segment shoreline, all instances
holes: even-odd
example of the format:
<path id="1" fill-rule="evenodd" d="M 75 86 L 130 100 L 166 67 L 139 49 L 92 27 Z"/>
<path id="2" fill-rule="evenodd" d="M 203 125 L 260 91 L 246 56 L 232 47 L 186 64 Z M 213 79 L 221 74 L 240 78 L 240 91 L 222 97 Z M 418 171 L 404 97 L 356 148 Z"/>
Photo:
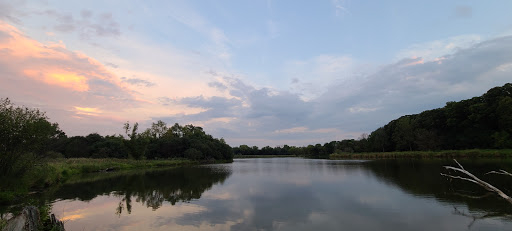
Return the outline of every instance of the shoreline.
<path id="1" fill-rule="evenodd" d="M 150 160 L 118 159 L 111 158 L 105 159 L 79 158 L 72 158 L 68 159 L 53 159 L 47 160 L 42 164 L 38 164 L 29 172 L 25 178 L 19 180 L 21 183 L 17 186 L 4 190 L 0 190 L 0 205 L 5 205 L 14 204 L 24 198 L 31 193 L 39 191 L 44 191 L 81 176 L 93 173 L 110 172 L 129 172 L 133 170 L 145 170 L 171 168 L 204 164 L 227 163 L 231 163 L 232 161 L 219 160 L 217 161 L 198 161 L 186 159 L 172 159 Z"/>
<path id="2" fill-rule="evenodd" d="M 433 158 L 442 159 L 465 158 L 512 158 L 512 149 L 471 149 L 467 150 L 452 150 L 430 151 L 413 151 L 391 152 L 381 152 L 359 153 L 338 153 L 330 154 L 328 159 L 334 160 L 345 159 L 435 159 Z"/>
<path id="3" fill-rule="evenodd" d="M 299 157 L 301 156 L 291 155 L 234 155 L 233 159 L 239 159 L 256 158 L 277 158 L 294 157 Z"/>

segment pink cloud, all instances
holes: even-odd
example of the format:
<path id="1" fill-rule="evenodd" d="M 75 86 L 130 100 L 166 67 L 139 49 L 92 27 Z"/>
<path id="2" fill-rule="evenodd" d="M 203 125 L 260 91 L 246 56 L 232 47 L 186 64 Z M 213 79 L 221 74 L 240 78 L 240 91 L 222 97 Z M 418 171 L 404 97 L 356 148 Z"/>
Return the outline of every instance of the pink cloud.
<path id="1" fill-rule="evenodd" d="M 44 44 L 27 36 L 15 27 L 0 20 L 0 98 L 8 97 L 15 101 L 28 106 L 38 107 L 47 112 L 51 120 L 58 122 L 65 131 L 82 135 L 86 132 L 99 132 L 112 129 L 104 129 L 105 125 L 117 128 L 122 126 L 117 122 L 132 119 L 126 110 L 136 108 L 148 104 L 148 101 L 139 100 L 135 91 L 131 90 L 129 86 L 121 81 L 119 77 L 112 73 L 100 62 L 82 53 L 68 50 L 63 42 Z"/>

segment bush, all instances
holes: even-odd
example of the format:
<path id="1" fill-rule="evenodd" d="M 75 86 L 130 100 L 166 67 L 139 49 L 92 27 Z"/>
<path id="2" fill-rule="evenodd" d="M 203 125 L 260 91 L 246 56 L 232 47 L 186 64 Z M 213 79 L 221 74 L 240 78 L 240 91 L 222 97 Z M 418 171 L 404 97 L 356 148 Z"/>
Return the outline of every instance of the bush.
<path id="1" fill-rule="evenodd" d="M 44 113 L 38 110 L 25 107 L 18 107 L 11 103 L 9 99 L 0 99 L 0 184 L 2 191 L 6 191 L 13 190 L 13 187 L 22 187 L 26 186 L 26 176 L 33 168 L 35 163 L 45 157 L 50 142 L 63 134 L 59 129 L 56 123 L 50 123 Z"/>
<path id="2" fill-rule="evenodd" d="M 203 153 L 200 151 L 194 148 L 190 148 L 186 150 L 184 154 L 185 158 L 195 160 L 199 160 L 204 158 Z"/>

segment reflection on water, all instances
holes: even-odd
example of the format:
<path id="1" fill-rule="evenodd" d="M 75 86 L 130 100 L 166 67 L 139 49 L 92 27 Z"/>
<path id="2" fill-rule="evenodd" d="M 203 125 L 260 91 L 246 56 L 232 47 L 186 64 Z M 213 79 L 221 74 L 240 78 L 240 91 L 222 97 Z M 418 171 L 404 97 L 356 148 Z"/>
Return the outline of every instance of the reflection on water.
<path id="1" fill-rule="evenodd" d="M 443 161 L 337 161 L 290 158 L 240 159 L 231 164 L 203 166 L 103 177 L 97 180 L 86 180 L 63 186 L 54 193 L 53 212 L 68 222 L 64 223 L 68 230 L 341 230 L 512 230 L 512 223 L 505 214 L 511 214 L 510 205 L 493 196 L 478 199 L 462 196 L 467 194 L 476 195 L 483 192 L 478 188 L 462 182 L 449 182 L 439 175 Z M 467 169 L 474 167 L 477 172 L 506 167 L 504 162 L 463 162 Z M 505 181 L 495 183 L 512 189 Z"/>

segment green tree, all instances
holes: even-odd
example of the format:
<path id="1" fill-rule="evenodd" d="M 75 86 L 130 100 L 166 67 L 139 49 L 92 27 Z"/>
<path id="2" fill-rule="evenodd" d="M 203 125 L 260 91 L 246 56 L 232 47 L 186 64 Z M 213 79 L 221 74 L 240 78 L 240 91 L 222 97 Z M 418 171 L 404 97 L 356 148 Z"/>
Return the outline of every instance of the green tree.
<path id="1" fill-rule="evenodd" d="M 145 135 L 141 134 L 138 133 L 138 123 L 135 123 L 132 128 L 129 123 L 130 122 L 126 122 L 123 127 L 125 130 L 126 135 L 130 138 L 130 139 L 126 141 L 126 145 L 125 145 L 128 149 L 131 157 L 135 159 L 143 159 L 145 156 L 149 141 L 147 137 Z"/>
<path id="2" fill-rule="evenodd" d="M 496 112 L 498 119 L 499 128 L 509 133 L 512 133 L 512 97 L 508 96 L 507 96 L 505 97 L 504 97 L 500 100 L 496 109 Z"/>
<path id="3" fill-rule="evenodd" d="M 184 154 L 185 158 L 195 160 L 199 160 L 204 158 L 203 153 L 200 151 L 194 148 L 190 148 L 186 150 Z"/>
<path id="4" fill-rule="evenodd" d="M 160 120 L 159 119 L 156 123 L 152 123 L 151 127 L 147 129 L 147 130 L 149 134 L 152 138 L 158 138 L 162 137 L 166 134 L 168 130 L 167 125 L 166 123 Z"/>
<path id="5" fill-rule="evenodd" d="M 418 147 L 418 149 L 422 150 L 426 150 L 430 151 L 437 150 L 439 149 L 440 143 L 439 137 L 434 131 L 421 128 L 422 129 L 418 129 L 414 132 L 415 136 L 415 143 Z"/>
<path id="6" fill-rule="evenodd" d="M 58 124 L 49 122 L 45 113 L 39 110 L 26 107 L 20 107 L 16 106 L 7 98 L 5 99 L 0 99 L 0 182 L 5 183 L 13 176 L 17 179 L 21 179 L 32 167 L 35 161 L 40 161 L 44 158 L 50 143 L 65 134 L 59 129 Z"/>
<path id="7" fill-rule="evenodd" d="M 392 138 L 396 145 L 396 149 L 399 150 L 407 150 L 407 149 L 411 151 L 413 150 L 414 138 L 414 131 L 410 116 L 404 116 L 400 118 L 399 118 L 397 122 L 396 121 L 396 126 L 393 133 Z"/>

